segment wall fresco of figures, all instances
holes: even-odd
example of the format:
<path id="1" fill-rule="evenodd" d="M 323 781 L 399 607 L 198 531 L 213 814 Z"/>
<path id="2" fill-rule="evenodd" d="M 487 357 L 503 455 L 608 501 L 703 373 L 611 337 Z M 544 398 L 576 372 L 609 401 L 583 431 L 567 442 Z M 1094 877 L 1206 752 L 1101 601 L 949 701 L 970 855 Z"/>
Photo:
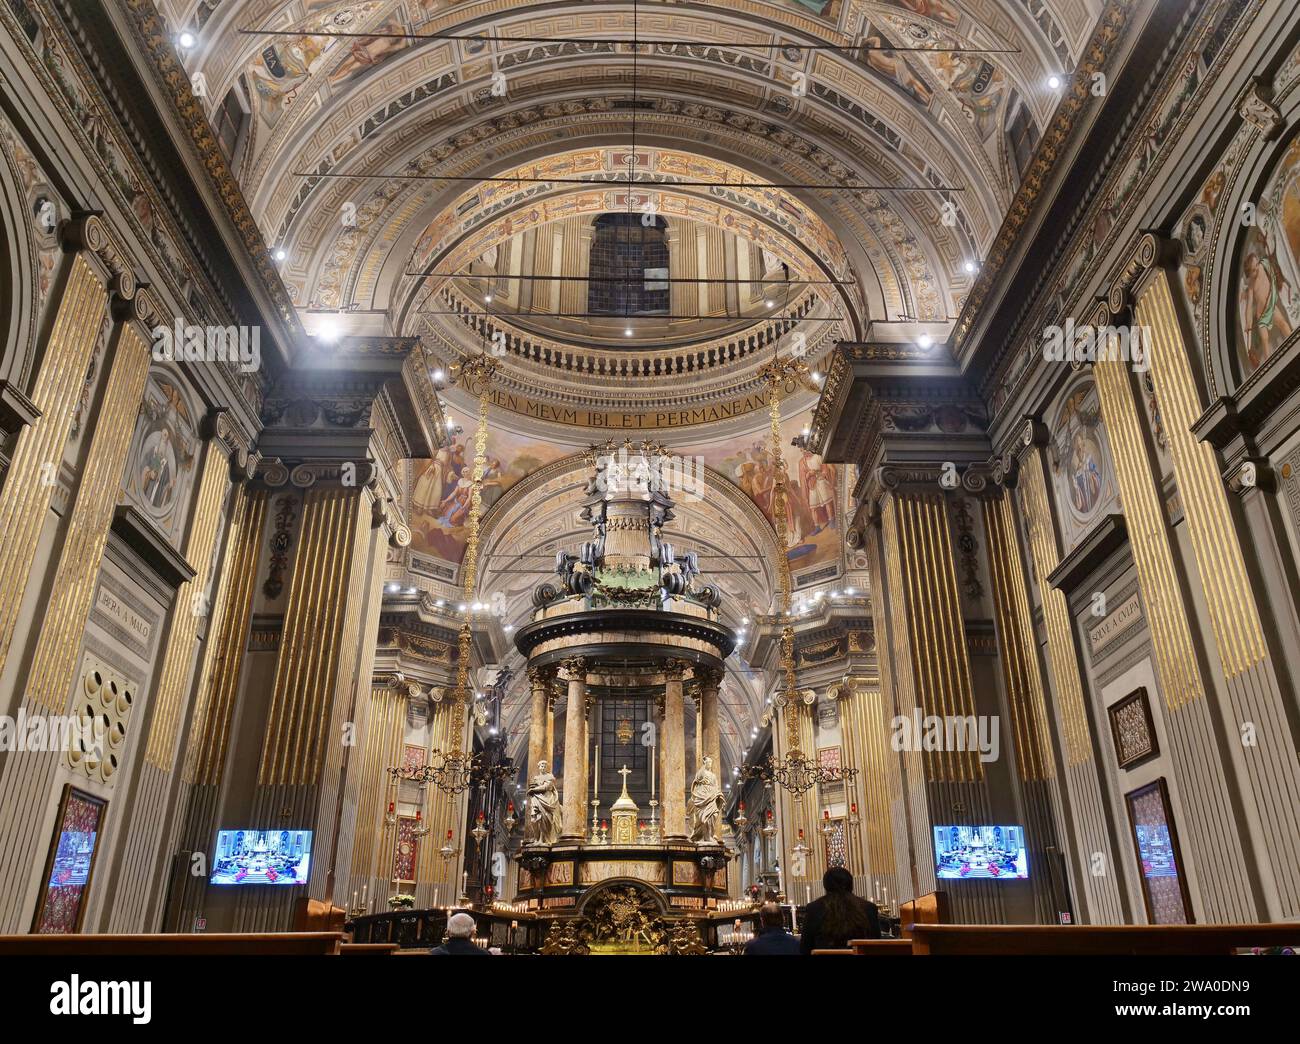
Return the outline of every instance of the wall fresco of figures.
<path id="1" fill-rule="evenodd" d="M 790 563 L 795 573 L 839 563 L 842 548 L 838 468 L 792 443 L 812 419 L 807 411 L 783 423 L 783 443 L 788 477 L 786 512 Z M 416 461 L 413 468 L 410 519 L 413 551 L 457 565 L 462 559 L 465 547 L 473 457 L 474 422 L 467 416 L 451 414 L 464 432 L 430 461 Z M 669 441 L 671 451 L 687 457 L 700 457 L 709 466 L 740 487 L 770 520 L 774 472 L 769 462 L 767 433 L 761 431 L 726 443 L 678 446 Z M 484 512 L 519 481 L 546 464 L 573 454 L 573 450 L 504 430 L 495 420 L 490 423 L 482 498 Z"/>
<path id="2" fill-rule="evenodd" d="M 1300 325 L 1300 136 L 1292 141 L 1259 197 L 1255 224 L 1247 228 L 1238 257 L 1236 273 L 1237 349 L 1244 372 L 1248 374 L 1258 368 Z"/>
<path id="3" fill-rule="evenodd" d="M 1048 454 L 1066 551 L 1074 548 L 1105 513 L 1119 510 L 1115 476 L 1095 383 L 1089 378 L 1071 385 L 1053 416 Z"/>

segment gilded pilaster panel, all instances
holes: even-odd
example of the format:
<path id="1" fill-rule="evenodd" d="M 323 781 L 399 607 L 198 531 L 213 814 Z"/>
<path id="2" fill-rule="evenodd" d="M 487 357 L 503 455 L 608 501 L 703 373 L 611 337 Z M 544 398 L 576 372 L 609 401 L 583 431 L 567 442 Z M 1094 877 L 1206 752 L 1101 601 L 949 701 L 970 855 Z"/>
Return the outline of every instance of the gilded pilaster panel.
<path id="1" fill-rule="evenodd" d="M 196 568 L 195 576 L 180 587 L 171 618 L 146 754 L 147 762 L 165 771 L 170 771 L 174 756 L 181 708 L 189 691 L 200 617 L 209 610 L 204 600 L 209 588 L 219 525 L 222 521 L 220 506 L 229 486 L 229 461 L 219 447 L 209 442 L 190 532 L 185 548 L 186 559 Z"/>
<path id="2" fill-rule="evenodd" d="M 1258 913 L 1240 869 L 1247 862 L 1207 701 L 1188 614 L 1175 569 L 1172 549 L 1125 361 L 1106 357 L 1094 365 L 1103 416 L 1111 441 L 1132 552 L 1145 608 L 1156 672 L 1168 711 L 1166 718 L 1179 790 L 1187 796 L 1181 810 L 1188 823 L 1184 855 L 1191 860 L 1208 920 L 1228 922 L 1254 919 Z"/>
<path id="3" fill-rule="evenodd" d="M 28 700 L 57 713 L 66 703 L 122 476 L 133 432 L 133 420 L 140 405 L 150 359 L 148 344 L 134 326 L 121 327 L 106 383 L 103 401 L 76 494 L 27 681 Z"/>
<path id="4" fill-rule="evenodd" d="M 31 395 L 32 402 L 42 412 L 36 423 L 24 428 L 17 437 L 13 458 L 0 491 L 0 533 L 4 533 L 4 554 L 0 556 L 0 673 L 7 662 L 23 598 L 63 454 L 73 414 L 107 304 L 107 288 L 79 253 L 73 260 Z"/>
<path id="5" fill-rule="evenodd" d="M 260 786 L 307 784 L 318 782 L 334 704 L 341 681 L 349 676 L 349 668 L 355 665 L 356 651 L 345 638 L 349 616 L 355 619 L 360 608 L 341 594 L 353 594 L 352 571 L 361 555 L 361 499 L 355 490 L 336 488 L 312 488 L 304 496 L 302 529 L 291 585 L 258 779 Z"/>
<path id="6" fill-rule="evenodd" d="M 1000 662 L 1012 719 L 1019 772 L 1022 780 L 1047 780 L 1054 776 L 1043 689 L 1036 652 L 1026 586 L 1008 496 L 982 502 L 995 609 Z"/>
<path id="7" fill-rule="evenodd" d="M 261 537 L 271 493 L 264 489 L 243 489 L 237 497 L 227 539 L 228 547 L 217 594 L 213 601 L 214 610 L 199 676 L 195 706 L 191 719 L 194 724 L 187 753 L 184 777 L 187 783 L 215 785 L 221 782 L 232 717 L 247 647 L 247 637 L 258 573 Z"/>
<path id="8" fill-rule="evenodd" d="M 1202 411 L 1166 271 L 1158 269 L 1140 294 L 1135 310 L 1139 326 L 1149 329 L 1153 341 L 1149 355 L 1152 379 L 1166 428 L 1190 540 L 1197 564 L 1207 610 L 1235 719 L 1228 724 L 1230 732 L 1248 722 L 1253 726 L 1255 742 L 1241 747 L 1256 811 L 1277 886 L 1279 903 L 1272 915 L 1286 919 L 1300 914 L 1300 771 L 1277 678 L 1267 652 L 1259 611 L 1252 593 L 1242 549 L 1212 448 L 1194 436 L 1191 429 Z"/>

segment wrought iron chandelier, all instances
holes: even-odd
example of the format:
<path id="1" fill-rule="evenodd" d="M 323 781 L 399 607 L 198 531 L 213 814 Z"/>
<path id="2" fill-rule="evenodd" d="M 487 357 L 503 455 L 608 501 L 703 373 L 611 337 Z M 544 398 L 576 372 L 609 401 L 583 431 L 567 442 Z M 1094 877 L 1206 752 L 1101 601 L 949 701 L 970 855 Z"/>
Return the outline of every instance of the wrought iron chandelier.
<path id="1" fill-rule="evenodd" d="M 500 765 L 487 766 L 481 754 L 465 750 L 464 733 L 465 713 L 470 701 L 469 673 L 472 648 L 471 611 L 468 607 L 458 633 L 457 677 L 453 693 L 448 750 L 432 750 L 428 764 L 418 770 L 388 769 L 394 777 L 420 783 L 431 783 L 441 792 L 453 796 L 494 778 L 504 781 L 500 773 L 512 771 Z M 478 575 L 479 525 L 482 508 L 481 492 L 486 468 L 486 446 L 490 388 L 497 371 L 497 361 L 484 351 L 480 356 L 467 359 L 453 367 L 453 380 L 477 394 L 478 414 L 475 434 L 466 548 L 463 564 L 464 588 L 467 607 L 474 604 Z"/>
<path id="2" fill-rule="evenodd" d="M 780 648 L 783 688 L 772 701 L 784 719 L 786 728 L 786 753 L 779 761 L 773 754 L 753 765 L 743 768 L 739 774 L 743 780 L 761 780 L 767 785 L 775 785 L 797 797 L 817 787 L 833 783 L 850 782 L 856 775 L 856 769 L 830 768 L 809 757 L 800 750 L 799 724 L 800 698 L 798 693 L 794 660 L 794 629 L 792 625 L 792 582 L 788 556 L 787 487 L 788 476 L 782 448 L 780 402 L 782 389 L 809 385 L 809 369 L 800 358 L 776 358 L 760 372 L 767 384 L 770 425 L 770 451 L 774 480 L 772 494 L 772 519 L 778 546 L 777 560 L 781 602 L 779 607 L 782 622 Z"/>

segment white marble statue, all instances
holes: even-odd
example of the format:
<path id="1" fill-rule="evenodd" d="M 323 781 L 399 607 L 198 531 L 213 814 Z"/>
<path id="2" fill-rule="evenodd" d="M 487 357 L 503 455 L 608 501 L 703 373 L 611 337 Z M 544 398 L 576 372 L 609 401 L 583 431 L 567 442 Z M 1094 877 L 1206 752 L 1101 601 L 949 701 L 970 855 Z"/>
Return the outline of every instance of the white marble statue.
<path id="1" fill-rule="evenodd" d="M 698 843 L 717 844 L 717 834 L 724 803 L 717 775 L 712 771 L 712 758 L 706 755 L 691 785 L 690 796 L 690 811 L 692 827 L 691 841 Z"/>
<path id="2" fill-rule="evenodd" d="M 529 782 L 527 790 L 529 797 L 529 840 L 534 843 L 553 844 L 558 840 L 561 830 L 559 797 L 555 777 L 548 770 L 547 761 L 538 762 L 538 771 Z"/>

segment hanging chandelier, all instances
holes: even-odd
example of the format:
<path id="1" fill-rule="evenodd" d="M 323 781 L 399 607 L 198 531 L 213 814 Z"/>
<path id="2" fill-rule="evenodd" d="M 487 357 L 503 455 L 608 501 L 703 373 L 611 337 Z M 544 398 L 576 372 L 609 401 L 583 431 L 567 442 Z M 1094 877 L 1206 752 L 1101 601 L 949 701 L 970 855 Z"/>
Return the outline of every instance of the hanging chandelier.
<path id="1" fill-rule="evenodd" d="M 801 386 L 814 390 L 806 364 L 797 357 L 782 359 L 778 356 L 759 373 L 767 383 L 770 424 L 770 452 L 773 475 L 772 520 L 778 547 L 777 563 L 780 592 L 780 657 L 783 686 L 774 697 L 773 703 L 784 719 L 786 730 L 786 752 L 780 760 L 772 754 L 740 771 L 743 780 L 760 780 L 769 787 L 774 784 L 796 797 L 820 786 L 851 781 L 857 770 L 828 767 L 809 757 L 800 749 L 799 726 L 800 699 L 797 688 L 794 654 L 794 629 L 792 623 L 792 581 L 788 555 L 787 484 L 788 478 L 782 446 L 780 404 L 783 389 L 793 390 Z"/>
<path id="2" fill-rule="evenodd" d="M 472 626 L 470 616 L 476 593 L 483 478 L 486 472 L 486 445 L 490 389 L 498 367 L 497 360 L 485 352 L 452 367 L 453 381 L 477 395 L 478 414 L 475 435 L 466 544 L 463 567 L 466 613 L 458 633 L 457 677 L 453 691 L 448 750 L 432 750 L 428 764 L 407 778 L 432 784 L 445 794 L 458 795 L 471 787 L 493 779 L 505 780 L 513 772 L 501 765 L 487 766 L 482 755 L 465 750 L 464 735 L 465 713 L 469 703 L 469 672 L 472 653 Z"/>

